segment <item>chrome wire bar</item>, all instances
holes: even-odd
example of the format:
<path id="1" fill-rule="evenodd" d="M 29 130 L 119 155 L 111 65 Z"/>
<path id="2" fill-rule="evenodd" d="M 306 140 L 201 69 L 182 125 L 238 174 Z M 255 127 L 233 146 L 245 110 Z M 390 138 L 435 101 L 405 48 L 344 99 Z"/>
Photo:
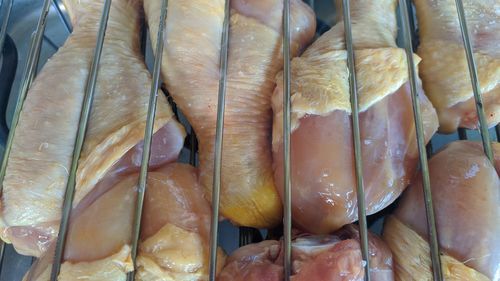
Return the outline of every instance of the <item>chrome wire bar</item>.
<path id="1" fill-rule="evenodd" d="M 158 29 L 154 63 L 148 108 L 145 130 L 143 149 L 138 186 L 132 233 L 132 243 L 131 256 L 134 266 L 134 270 L 128 273 L 127 278 L 128 281 L 133 281 L 135 277 L 136 261 L 140 232 L 144 201 L 147 184 L 148 169 L 151 153 L 151 148 L 154 126 L 154 122 L 156 111 L 158 91 L 160 86 L 160 76 L 161 64 L 163 55 L 165 23 L 167 14 L 168 4 L 168 0 L 162 0 L 162 4 L 160 14 L 160 20 Z"/>
<path id="2" fill-rule="evenodd" d="M 37 23 L 34 35 L 31 42 L 26 65 L 22 78 L 19 94 L 15 107 L 12 119 L 11 128 L 6 143 L 0 171 L 0 197 L 3 191 L 3 183 L 5 176 L 8 160 L 12 146 L 14 137 L 19 119 L 28 90 L 35 75 L 35 71 L 42 43 L 43 36 L 47 22 L 46 20 L 50 9 L 50 0 L 44 0 L 41 14 Z M 3 263 L 3 259 L 5 247 L 5 243 L 0 240 L 0 263 Z M 6 31 L 7 19 L 5 21 L 5 27 L 3 27 L 4 23 L 2 23 L 2 32 Z M 10 15 L 10 12 L 6 14 Z"/>
<path id="3" fill-rule="evenodd" d="M 493 157 L 493 153 L 490 141 L 490 137 L 488 129 L 488 126 L 484 110 L 484 106 L 482 101 L 480 85 L 478 78 L 476 62 L 474 57 L 472 45 L 470 39 L 468 28 L 463 5 L 462 0 L 455 0 L 461 31 L 465 51 L 468 65 L 472 88 L 474 95 L 478 119 L 479 119 L 479 130 L 481 135 L 483 146 L 484 152 L 491 162 L 494 161 Z"/>
<path id="4" fill-rule="evenodd" d="M 2 4 L 0 7 L 0 15 L 2 16 L 2 20 L 0 24 L 0 57 L 2 52 L 6 35 L 6 31 L 10 16 L 12 5 L 13 0 L 3 0 Z"/>
<path id="5" fill-rule="evenodd" d="M 72 207 L 76 183 L 76 177 L 78 166 L 78 162 L 85 139 L 85 135 L 87 127 L 96 86 L 100 60 L 102 52 L 107 25 L 111 6 L 111 0 L 105 0 L 104 6 L 100 22 L 94 54 L 85 90 L 85 94 L 83 102 L 73 154 L 69 176 L 63 201 L 61 220 L 59 230 L 59 234 L 57 240 L 55 254 L 52 266 L 50 281 L 57 281 L 61 266 L 69 223 L 69 219 Z"/>
<path id="6" fill-rule="evenodd" d="M 218 88 L 217 118 L 216 123 L 214 166 L 213 175 L 212 204 L 212 213 L 210 229 L 210 245 L 209 268 L 209 281 L 216 281 L 217 255 L 219 224 L 219 210 L 220 200 L 221 178 L 222 157 L 223 147 L 224 116 L 225 110 L 226 88 L 227 80 L 228 58 L 229 36 L 230 12 L 230 0 L 225 0 L 224 17 L 222 34 L 221 39 L 220 64 L 220 76 Z"/>
<path id="7" fill-rule="evenodd" d="M 69 34 L 70 33 L 72 32 L 72 28 L 71 24 L 69 20 L 63 11 L 63 9 L 65 9 L 63 4 L 62 4 L 60 0 L 53 0 L 53 4 L 56 10 L 61 21 L 65 27 Z"/>
<path id="8" fill-rule="evenodd" d="M 370 281 L 370 270 L 368 240 L 368 231 L 366 213 L 364 188 L 362 155 L 360 129 L 359 116 L 359 107 L 356 75 L 355 62 L 355 57 L 353 44 L 350 8 L 350 0 L 343 0 L 343 13 L 345 42 L 347 53 L 347 63 L 349 71 L 349 83 L 351 110 L 352 133 L 355 163 L 356 188 L 358 212 L 360 241 L 361 246 L 362 256 L 365 263 L 365 280 Z"/>
<path id="9" fill-rule="evenodd" d="M 12 5 L 13 0 L 4 0 L 2 3 L 0 11 L 0 15 L 2 16 L 2 21 L 0 25 L 0 60 L 2 55 L 6 34 L 6 31 L 11 11 Z M 4 242 L 0 240 L 0 273 L 3 263 L 4 252 L 5 250 L 5 246 Z M 0 187 L 0 194 L 1 192 L 1 185 Z M 3 182 L 3 178 L 2 176 L 2 180 Z"/>
<path id="10" fill-rule="evenodd" d="M 291 260 L 291 250 L 292 213 L 291 206 L 292 202 L 291 189 L 291 156 L 290 158 L 291 152 L 290 142 L 291 136 L 291 64 L 290 46 L 291 44 L 290 17 L 290 0 L 284 0 L 283 13 L 283 22 L 282 26 L 283 40 L 283 57 L 284 61 L 283 80 L 283 106 L 284 110 L 283 119 L 283 130 L 284 134 L 283 139 L 283 152 L 284 174 L 284 214 L 283 225 L 284 255 L 283 259 L 284 267 L 284 275 L 285 281 L 290 281 L 292 263 Z"/>
<path id="11" fill-rule="evenodd" d="M 402 19 L 401 19 L 404 43 L 406 54 L 411 93 L 417 140 L 420 163 L 422 175 L 422 179 L 426 214 L 432 265 L 433 276 L 433 280 L 438 281 L 442 281 L 443 279 L 439 250 L 434 210 L 430 185 L 430 181 L 428 164 L 425 145 L 424 132 L 419 100 L 419 93 L 417 90 L 417 71 L 414 63 L 411 33 L 407 0 L 399 0 L 399 6 Z"/>

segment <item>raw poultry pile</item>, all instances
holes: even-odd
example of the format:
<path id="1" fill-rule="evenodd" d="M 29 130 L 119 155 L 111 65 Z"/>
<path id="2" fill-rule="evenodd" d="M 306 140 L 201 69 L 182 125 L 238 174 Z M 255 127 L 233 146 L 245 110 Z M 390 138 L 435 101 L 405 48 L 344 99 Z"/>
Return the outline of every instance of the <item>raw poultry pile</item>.
<path id="1" fill-rule="evenodd" d="M 210 218 L 220 54 L 225 0 L 169 0 L 161 74 L 167 90 L 192 127 L 199 140 L 199 167 L 176 163 L 186 135 L 163 93 L 159 93 L 135 280 L 208 280 Z M 342 16 L 330 30 L 314 40 L 316 25 L 314 12 L 300 0 L 291 0 L 292 133 L 291 138 L 292 213 L 294 232 L 292 246 L 292 281 L 364 280 L 365 274 L 359 239 L 356 192 L 348 76 Z M 140 27 L 144 18 L 148 24 L 152 43 L 156 44 L 162 0 L 113 0 L 111 8 L 89 124 L 77 174 L 76 192 L 59 280 L 126 280 L 127 273 L 135 270 L 131 257 L 132 226 L 151 78 L 140 50 Z M 360 105 L 360 125 L 367 214 L 378 213 L 403 194 L 395 211 L 387 217 L 383 237 L 369 233 L 370 273 L 371 280 L 432 280 L 432 274 L 414 120 L 405 51 L 396 45 L 396 0 L 351 0 L 351 14 Z M 47 62 L 29 90 L 13 142 L 0 203 L 0 237 L 12 244 L 19 253 L 39 258 L 23 280 L 49 280 L 68 172 L 103 4 L 96 0 L 63 0 L 75 29 L 60 50 Z M 221 216 L 237 226 L 275 229 L 282 222 L 283 178 L 283 86 L 282 22 L 283 0 L 231 0 L 229 50 L 222 167 Z M 443 269 L 446 280 L 500 280 L 500 145 L 493 143 L 496 159 L 491 164 L 478 142 L 454 142 L 431 158 L 429 165 Z M 457 127 L 478 128 L 477 119 L 454 1 L 415 0 L 421 43 L 414 58 L 422 81 L 417 81 L 425 141 L 429 141 L 436 131 L 454 132 Z M 470 25 L 489 127 L 500 122 L 500 60 L 497 46 L 500 40 L 500 0 L 463 1 Z M 227 257 L 222 249 L 218 249 L 218 280 L 283 281 L 283 240 L 268 240 L 242 247 Z M 336 0 L 337 11 L 341 11 L 341 0 Z"/>

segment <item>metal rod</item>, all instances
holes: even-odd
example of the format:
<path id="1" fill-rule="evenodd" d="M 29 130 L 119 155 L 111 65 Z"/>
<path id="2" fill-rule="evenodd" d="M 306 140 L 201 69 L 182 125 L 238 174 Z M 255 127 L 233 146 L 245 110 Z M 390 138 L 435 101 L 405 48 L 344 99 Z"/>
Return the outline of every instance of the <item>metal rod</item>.
<path id="1" fill-rule="evenodd" d="M 72 31 L 72 27 L 68 19 L 64 13 L 64 11 L 63 13 L 64 5 L 58 0 L 53 0 L 53 4 L 57 12 L 59 17 L 63 23 L 63 24 L 68 32 L 69 33 L 73 32 Z"/>
<path id="2" fill-rule="evenodd" d="M 350 4 L 350 0 L 343 0 L 343 16 L 345 31 L 345 43 L 347 51 L 347 62 L 349 70 L 349 84 L 350 92 L 351 114 L 353 141 L 355 163 L 356 189 L 359 225 L 359 229 L 362 257 L 365 263 L 365 280 L 370 281 L 370 269 L 368 241 L 368 231 L 366 215 L 365 198 L 364 188 L 362 155 L 359 116 L 359 107 L 357 85 L 355 65 L 355 56 L 353 48 L 352 27 L 351 23 Z"/>
<path id="3" fill-rule="evenodd" d="M 45 34 L 42 39 L 42 45 L 40 49 L 36 54 L 35 58 L 34 59 L 33 69 L 33 73 L 30 77 L 28 82 L 29 82 L 30 86 L 32 84 L 35 78 L 38 74 L 38 70 L 39 62 L 41 54 L 41 48 L 43 47 L 43 43 L 45 36 Z M 32 44 L 34 43 L 34 39 L 36 35 L 36 33 L 33 33 L 32 36 L 32 41 L 31 39 Z"/>
<path id="4" fill-rule="evenodd" d="M 422 174 L 422 179 L 428 231 L 432 265 L 433 276 L 433 280 L 438 281 L 442 281 L 443 279 L 439 251 L 439 247 L 436 226 L 434 210 L 430 185 L 430 181 L 428 165 L 425 146 L 424 132 L 419 100 L 419 93 L 417 90 L 417 73 L 413 58 L 412 43 L 412 39 L 410 35 L 409 16 L 407 4 L 406 0 L 399 0 L 399 6 L 402 18 L 402 28 L 406 53 L 412 101 L 415 122 L 416 132 L 420 163 Z"/>
<path id="5" fill-rule="evenodd" d="M 289 281 L 291 276 L 292 268 L 291 254 L 292 250 L 291 245 L 292 215 L 291 177 L 291 121 L 291 61 L 290 48 L 291 42 L 290 19 L 290 0 L 284 0 L 283 19 L 283 56 L 284 60 L 283 83 L 283 106 L 284 110 L 283 121 L 283 130 L 284 134 L 283 141 L 284 184 L 284 214 L 283 225 L 284 255 L 283 259 L 284 267 L 284 280 Z"/>
<path id="6" fill-rule="evenodd" d="M 430 142 L 426 145 L 426 152 L 427 158 L 430 158 L 433 154 L 433 148 L 432 141 L 428 141 Z"/>
<path id="7" fill-rule="evenodd" d="M 262 241 L 262 237 L 258 229 L 253 228 L 249 227 L 239 227 L 239 247 L 242 247 L 249 244 Z"/>
<path id="8" fill-rule="evenodd" d="M 12 145 L 13 139 L 24 101 L 28 90 L 31 85 L 32 78 L 34 75 L 34 67 L 36 64 L 36 57 L 39 56 L 44 32 L 46 24 L 46 19 L 50 6 L 50 0 L 44 0 L 44 5 L 36 28 L 35 35 L 32 39 L 29 52 L 26 66 L 24 71 L 19 95 L 14 112 L 12 120 L 11 129 L 7 141 L 1 168 L 0 171 L 0 181 L 2 184 L 0 187 L 0 192 L 3 186 L 3 183 L 7 166 L 8 159 Z"/>
<path id="9" fill-rule="evenodd" d="M 42 40 L 45 29 L 47 23 L 46 19 L 50 8 L 50 0 L 44 0 L 42 11 L 37 24 L 35 34 L 31 42 L 26 65 L 22 78 L 19 94 L 15 107 L 11 123 L 11 128 L 6 143 L 0 171 L 0 197 L 3 192 L 3 183 L 10 154 L 17 126 L 26 96 L 28 90 L 31 85 L 32 79 L 35 74 L 34 70 L 36 66 L 37 58 L 40 54 L 40 49 L 42 44 Z M 5 243 L 0 240 L 0 263 L 3 263 Z M 2 32 L 6 30 L 8 20 L 8 16 L 2 24 Z M 10 12 L 6 15 L 10 16 Z"/>
<path id="10" fill-rule="evenodd" d="M 155 57 L 153 69 L 153 74 L 151 86 L 147 117 L 145 131 L 143 151 L 139 178 L 137 199 L 135 207 L 132 236 L 132 243 L 131 256 L 134 266 L 134 270 L 136 267 L 136 259 L 138 248 L 142 215 L 145 195 L 147 184 L 148 167 L 151 154 L 151 148 L 156 110 L 158 92 L 160 85 L 160 73 L 163 54 L 165 24 L 168 6 L 168 0 L 162 0 L 162 4 L 157 37 Z M 126 280 L 133 281 L 135 277 L 135 270 L 128 273 Z"/>
<path id="11" fill-rule="evenodd" d="M 92 104 L 96 86 L 99 68 L 99 64 L 102 52 L 103 46 L 111 4 L 111 0 L 105 0 L 100 23 L 94 55 L 86 85 L 84 98 L 78 128 L 68 181 L 67 184 L 63 202 L 61 219 L 55 253 L 51 273 L 51 281 L 57 281 L 61 266 L 69 223 L 69 219 L 72 206 L 76 183 L 76 176 L 78 167 L 78 163 L 83 145 L 84 141 Z"/>
<path id="12" fill-rule="evenodd" d="M 489 133 L 487 121 L 485 116 L 484 107 L 482 100 L 481 93 L 480 84 L 478 79 L 477 68 L 470 39 L 464 10 L 462 0 L 455 0 L 464 46 L 465 51 L 468 65 L 472 88 L 474 95 L 478 119 L 479 119 L 479 130 L 481 134 L 484 152 L 491 162 L 494 161 L 492 148 L 491 146 Z"/>
<path id="13" fill-rule="evenodd" d="M 48 37 L 49 36 L 44 35 L 43 39 L 54 49 L 57 51 L 59 49 L 59 45 L 56 44 L 53 40 Z"/>
<path id="14" fill-rule="evenodd" d="M 4 0 L 2 5 L 1 6 L 0 15 L 4 15 L 0 26 L 0 56 L 1 56 L 4 44 L 4 42 L 6 35 L 6 31 L 10 16 L 12 5 L 13 0 Z"/>
<path id="15" fill-rule="evenodd" d="M 224 120 L 226 89 L 227 78 L 228 58 L 229 33 L 230 13 L 230 0 L 225 0 L 224 17 L 222 34 L 221 39 L 220 64 L 220 75 L 218 91 L 217 118 L 216 125 L 214 165 L 213 178 L 212 201 L 212 213 L 210 231 L 210 245 L 209 268 L 209 281 L 216 281 L 217 255 L 219 220 L 220 191 L 221 185 L 221 174 L 222 158 L 223 142 Z"/>

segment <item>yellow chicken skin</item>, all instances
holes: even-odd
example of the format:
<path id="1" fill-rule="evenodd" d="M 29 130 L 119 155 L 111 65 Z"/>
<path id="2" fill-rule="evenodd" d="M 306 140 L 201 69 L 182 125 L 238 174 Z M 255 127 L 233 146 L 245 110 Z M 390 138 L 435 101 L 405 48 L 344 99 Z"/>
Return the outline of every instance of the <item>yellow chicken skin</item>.
<path id="1" fill-rule="evenodd" d="M 436 108 L 439 118 L 440 126 L 439 131 L 445 133 L 451 133 L 459 127 L 471 129 L 478 128 L 478 119 L 460 27 L 455 0 L 441 0 L 437 1 L 425 0 L 415 0 L 419 25 L 419 38 L 421 43 L 416 53 L 423 58 L 420 67 L 420 73 L 425 91 Z M 500 52 L 498 46 L 500 39 L 500 0 L 462 0 L 474 54 L 487 122 L 489 127 L 496 125 L 500 122 Z"/>
<path id="2" fill-rule="evenodd" d="M 484 154 L 481 143 L 467 141 L 458 141 L 450 144 L 431 158 L 429 164 L 432 196 L 441 255 L 442 268 L 445 280 L 500 280 L 500 200 L 500 143 L 493 143 L 496 158 L 494 166 Z M 427 226 L 421 175 L 418 175 L 416 180 L 405 192 L 395 213 L 386 219 L 383 237 L 393 252 L 397 280 L 432 280 L 432 275 L 429 245 L 427 241 Z"/>
<path id="3" fill-rule="evenodd" d="M 271 96 L 274 86 L 274 77 L 283 65 L 281 28 L 283 0 L 264 0 L 258 1 L 236 0 L 231 2 L 228 69 L 222 167 L 221 214 L 236 224 L 261 228 L 275 226 L 281 221 L 282 207 L 274 184 L 272 172 L 271 136 L 272 113 L 271 108 Z M 220 48 L 224 14 L 224 0 L 195 0 L 189 1 L 171 0 L 168 10 L 162 71 L 164 80 L 170 93 L 195 130 L 199 140 L 200 180 L 210 196 L 212 185 L 217 102 L 218 93 Z M 315 20 L 313 12 L 300 0 L 292 0 L 291 5 L 292 54 L 296 55 L 312 39 L 315 29 Z M 156 42 L 161 0 L 145 0 L 145 9 L 153 43 Z"/>
<path id="4" fill-rule="evenodd" d="M 292 127 L 291 148 L 292 213 L 295 227 L 315 234 L 328 234 L 358 219 L 354 154 L 351 123 L 351 110 L 344 38 L 342 18 L 338 24 L 324 34 L 306 50 L 302 56 L 292 60 L 291 109 Z M 397 27 L 395 14 L 396 0 L 371 1 L 358 0 L 351 2 L 352 24 L 359 98 L 361 143 L 365 198 L 367 214 L 373 214 L 383 209 L 395 200 L 409 183 L 418 166 L 418 153 L 407 67 L 404 50 L 397 48 L 395 41 Z M 275 178 L 278 187 L 283 184 L 283 102 L 282 75 L 277 76 L 277 86 L 273 98 L 274 121 L 273 130 L 273 143 Z M 436 112 L 422 90 L 418 87 L 425 141 L 429 141 L 438 125 Z"/>
<path id="5" fill-rule="evenodd" d="M 137 264 L 136 280 L 145 281 L 161 280 L 168 281 L 199 281 L 208 279 L 209 234 L 211 209 L 209 203 L 203 197 L 203 189 L 197 181 L 196 168 L 183 164 L 168 164 L 148 174 L 148 182 L 141 226 L 141 234 Z M 130 256 L 132 223 L 136 198 L 137 173 L 124 178 L 118 183 L 88 206 L 73 213 L 59 279 L 61 281 L 69 281 L 82 279 L 89 280 L 112 281 L 125 280 L 126 276 L 133 268 Z M 35 264 L 25 277 L 25 281 L 44 281 L 49 279 L 53 248 L 53 247 Z M 219 268 L 224 264 L 225 254 L 219 249 Z"/>
<path id="6" fill-rule="evenodd" d="M 64 45 L 45 65 L 29 90 L 14 138 L 12 149 L 8 162 L 1 200 L 0 233 L 2 240 L 12 244 L 21 254 L 38 256 L 46 250 L 49 243 L 57 234 L 62 203 L 72 156 L 85 89 L 96 41 L 96 37 L 104 1 L 86 0 L 66 0 L 65 4 L 71 17 L 74 30 Z M 112 180 L 117 175 L 137 170 L 140 164 L 151 78 L 140 53 L 139 36 L 142 1 L 116 0 L 112 3 L 100 66 L 95 95 L 76 180 L 75 207 L 99 182 Z M 165 97 L 161 93 L 158 104 L 152 150 L 153 154 L 151 164 L 155 166 L 176 160 L 184 141 L 185 131 L 174 118 Z"/>

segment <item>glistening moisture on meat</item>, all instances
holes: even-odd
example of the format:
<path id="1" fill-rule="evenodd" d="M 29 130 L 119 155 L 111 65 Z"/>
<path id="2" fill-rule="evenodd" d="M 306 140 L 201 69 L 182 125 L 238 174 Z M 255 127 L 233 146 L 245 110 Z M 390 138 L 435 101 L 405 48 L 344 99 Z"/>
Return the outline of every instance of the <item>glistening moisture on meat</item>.
<path id="1" fill-rule="evenodd" d="M 348 75 L 342 18 L 335 26 L 315 41 L 301 56 L 292 60 L 292 83 L 291 87 L 292 101 L 291 169 L 292 183 L 292 215 L 295 226 L 306 231 L 323 234 L 330 233 L 349 223 L 357 221 L 356 179 L 354 173 L 354 157 L 350 110 Z M 396 0 L 391 0 L 377 1 L 354 1 L 351 5 L 352 23 L 360 106 L 360 126 L 364 179 L 365 200 L 368 214 L 378 212 L 394 201 L 409 183 L 417 168 L 418 154 L 407 68 L 404 50 L 396 48 Z M 282 76 L 278 75 L 273 100 L 274 121 L 273 128 L 273 146 L 276 186 L 283 186 L 283 144 L 282 139 L 283 101 Z M 425 142 L 429 141 L 437 128 L 437 117 L 434 109 L 419 86 L 419 101 L 422 114 Z M 277 189 L 282 196 L 284 189 Z"/>
<path id="2" fill-rule="evenodd" d="M 73 31 L 65 43 L 43 68 L 29 89 L 15 134 L 6 172 L 1 200 L 0 236 L 3 240 L 13 245 L 20 254 L 40 256 L 57 234 L 62 203 L 70 166 L 85 88 L 96 42 L 96 37 L 103 5 L 102 1 L 88 0 L 65 0 L 64 2 L 72 21 Z M 77 172 L 74 206 L 88 205 L 118 181 L 122 175 L 138 170 L 137 154 L 141 154 L 151 79 L 140 52 L 140 39 L 141 1 L 115 0 L 112 4 L 101 59 L 95 94 L 84 144 Z M 160 95 L 156 114 L 151 163 L 152 167 L 176 160 L 184 140 L 184 130 L 176 120 L 164 96 Z"/>

